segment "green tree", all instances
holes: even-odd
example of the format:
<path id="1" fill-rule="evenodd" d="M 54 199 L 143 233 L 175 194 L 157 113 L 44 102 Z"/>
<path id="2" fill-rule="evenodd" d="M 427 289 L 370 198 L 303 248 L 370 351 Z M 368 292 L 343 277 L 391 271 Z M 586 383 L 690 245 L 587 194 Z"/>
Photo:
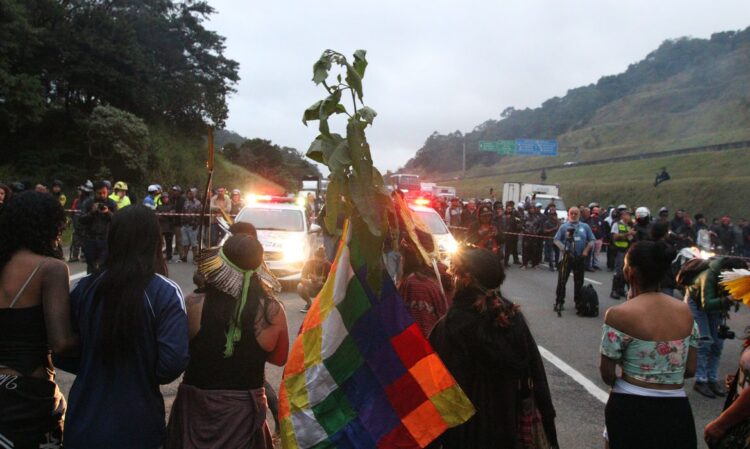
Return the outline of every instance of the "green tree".
<path id="1" fill-rule="evenodd" d="M 143 180 L 146 171 L 148 160 L 149 138 L 148 128 L 142 120 L 134 115 L 110 106 L 97 106 L 93 111 L 89 119 L 87 136 L 89 156 L 100 163 L 100 173 L 108 173 L 118 179 Z"/>

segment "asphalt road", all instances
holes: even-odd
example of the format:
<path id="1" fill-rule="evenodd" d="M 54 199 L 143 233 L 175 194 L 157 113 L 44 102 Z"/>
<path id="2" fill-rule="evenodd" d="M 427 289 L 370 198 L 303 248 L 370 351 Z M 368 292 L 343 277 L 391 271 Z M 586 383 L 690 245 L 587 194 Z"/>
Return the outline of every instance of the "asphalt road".
<path id="1" fill-rule="evenodd" d="M 602 432 L 604 425 L 604 402 L 608 389 L 598 376 L 599 346 L 604 311 L 619 302 L 610 299 L 611 272 L 586 273 L 586 283 L 592 282 L 599 295 L 601 315 L 597 318 L 577 318 L 572 308 L 572 277 L 568 285 L 567 309 L 560 318 L 552 310 L 557 274 L 546 269 L 522 270 L 516 265 L 508 271 L 503 290 L 504 295 L 520 304 L 538 344 L 558 359 L 582 375 L 583 379 L 547 360 L 545 364 L 558 417 L 557 426 L 561 449 L 603 448 Z M 701 447 L 706 447 L 702 442 L 702 428 L 722 410 L 723 399 L 708 399 L 694 393 L 690 379 L 685 387 L 692 406 Z M 304 316 L 299 310 L 304 303 L 295 293 L 285 292 L 279 296 L 287 311 L 290 339 L 295 337 Z M 726 340 L 720 372 L 724 374 L 734 373 L 741 349 L 741 340 Z M 169 264 L 169 275 L 187 292 L 192 290 L 192 264 Z M 741 336 L 744 328 L 750 324 L 750 312 L 743 308 L 738 314 L 734 314 L 729 324 Z M 266 374 L 270 383 L 276 388 L 281 380 L 282 369 L 268 365 Z M 66 396 L 74 377 L 66 372 L 58 372 L 58 382 Z M 168 410 L 176 393 L 178 381 L 162 388 Z M 71 274 L 86 270 L 80 264 L 71 264 Z M 598 398 L 588 391 L 599 388 Z M 588 390 L 581 384 L 591 384 Z"/>

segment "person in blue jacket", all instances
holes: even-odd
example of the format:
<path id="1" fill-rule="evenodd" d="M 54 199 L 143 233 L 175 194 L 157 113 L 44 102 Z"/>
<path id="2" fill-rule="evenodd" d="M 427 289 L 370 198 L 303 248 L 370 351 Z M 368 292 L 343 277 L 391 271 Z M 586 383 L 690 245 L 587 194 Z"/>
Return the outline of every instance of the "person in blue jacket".
<path id="1" fill-rule="evenodd" d="M 69 395 L 69 404 L 64 432 L 65 449 L 92 448 L 157 448 L 162 446 L 165 435 L 165 405 L 158 386 L 174 381 L 185 369 L 189 360 L 189 345 L 186 309 L 182 293 L 178 285 L 165 276 L 166 269 L 161 250 L 160 228 L 155 213 L 142 205 L 127 207 L 113 216 L 108 237 L 108 254 L 101 271 L 83 278 L 71 294 L 72 319 L 74 327 L 80 334 L 81 358 L 59 365 L 77 375 Z"/>

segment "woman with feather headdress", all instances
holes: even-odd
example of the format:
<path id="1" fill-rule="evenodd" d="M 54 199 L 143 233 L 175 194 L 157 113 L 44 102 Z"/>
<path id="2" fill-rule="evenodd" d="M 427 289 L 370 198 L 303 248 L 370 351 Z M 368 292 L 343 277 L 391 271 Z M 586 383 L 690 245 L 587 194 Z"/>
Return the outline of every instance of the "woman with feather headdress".
<path id="1" fill-rule="evenodd" d="M 271 437 L 265 421 L 267 406 L 264 384 L 264 370 L 266 361 L 282 367 L 286 362 L 289 342 L 285 311 L 281 305 L 265 287 L 257 271 L 263 261 L 263 248 L 255 238 L 246 234 L 234 234 L 222 246 L 205 251 L 198 260 L 199 271 L 205 281 L 205 296 L 198 314 L 199 330 L 191 329 L 190 361 L 172 409 L 166 448 L 240 447 L 254 449 L 270 449 L 272 445 Z"/>
<path id="2" fill-rule="evenodd" d="M 738 370 L 736 374 L 727 376 L 726 382 L 729 392 L 722 414 L 705 426 L 704 437 L 709 447 L 723 449 L 745 448 L 750 447 L 750 387 L 750 349 L 750 327 L 746 331 L 743 351 L 740 357 Z M 722 273 L 720 284 L 729 294 L 735 300 L 750 306 L 750 271 L 745 268 L 736 268 Z"/>

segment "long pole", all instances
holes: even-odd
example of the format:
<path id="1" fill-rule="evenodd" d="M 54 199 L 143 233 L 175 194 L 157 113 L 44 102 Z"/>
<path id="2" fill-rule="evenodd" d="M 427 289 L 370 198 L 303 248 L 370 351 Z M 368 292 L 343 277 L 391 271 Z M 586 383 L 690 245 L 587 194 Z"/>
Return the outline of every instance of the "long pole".
<path id="1" fill-rule="evenodd" d="M 466 149 L 465 138 L 462 142 L 463 157 L 462 158 L 462 171 L 465 176 L 466 166 Z"/>

